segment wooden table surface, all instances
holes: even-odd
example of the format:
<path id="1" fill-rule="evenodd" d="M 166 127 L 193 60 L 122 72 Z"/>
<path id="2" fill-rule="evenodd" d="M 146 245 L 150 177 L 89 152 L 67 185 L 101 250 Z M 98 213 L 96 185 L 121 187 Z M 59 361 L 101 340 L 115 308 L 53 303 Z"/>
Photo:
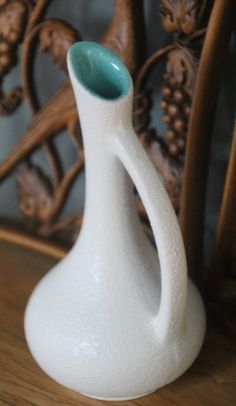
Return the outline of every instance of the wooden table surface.
<path id="1" fill-rule="evenodd" d="M 230 337 L 216 325 L 209 327 L 204 346 L 196 362 L 182 377 L 153 394 L 143 398 L 124 402 L 106 402 L 89 399 L 67 389 L 50 379 L 37 365 L 29 353 L 24 337 L 23 324 L 23 318 L 25 306 L 31 291 L 43 274 L 55 263 L 55 259 L 19 246 L 0 241 L 0 406 L 8 405 L 15 406 L 26 406 L 30 405 L 45 406 L 57 405 L 64 406 L 85 405 L 83 406 L 110 404 L 114 405 L 165 406 L 173 405 L 186 406 L 236 406 L 236 346 L 234 337 Z"/>

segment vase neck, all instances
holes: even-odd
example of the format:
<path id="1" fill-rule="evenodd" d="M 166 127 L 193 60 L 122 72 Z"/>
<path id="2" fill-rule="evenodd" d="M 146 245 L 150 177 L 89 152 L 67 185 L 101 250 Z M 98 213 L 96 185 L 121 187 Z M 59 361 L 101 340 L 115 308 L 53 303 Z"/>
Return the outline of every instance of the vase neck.
<path id="1" fill-rule="evenodd" d="M 118 134 L 128 132 L 131 125 L 132 109 L 132 100 L 131 96 L 121 103 L 105 103 L 101 100 L 98 108 L 94 108 L 93 100 L 90 98 L 79 101 L 80 111 L 80 117 L 84 149 L 85 161 L 86 194 L 84 220 L 84 227 L 89 230 L 96 228 L 96 234 L 100 235 L 100 229 L 104 235 L 104 229 L 110 230 L 118 227 L 118 223 L 122 221 L 122 216 L 132 216 L 134 210 L 133 186 L 125 169 L 119 159 L 114 153 L 114 147 Z M 125 197 L 127 207 L 123 208 Z M 89 107 L 89 114 L 86 107 Z"/>
<path id="2" fill-rule="evenodd" d="M 80 42 L 71 48 L 68 55 L 68 68 L 77 104 L 84 145 L 86 176 L 86 198 L 84 222 L 83 230 L 88 222 L 91 226 L 86 229 L 93 228 L 92 224 L 97 226 L 99 221 L 103 230 L 107 227 L 115 226 L 115 222 L 120 221 L 121 210 L 124 203 L 124 195 L 130 195 L 130 205 L 132 205 L 133 197 L 131 182 L 122 164 L 115 154 L 114 149 L 115 142 L 119 134 L 128 132 L 132 125 L 132 112 L 133 88 L 130 76 L 125 66 L 114 54 L 97 44 L 84 42 Z M 130 216 L 130 208 L 125 212 Z M 117 189 L 115 183 L 120 182 Z M 96 222 L 96 218 L 101 219 Z"/>
<path id="3" fill-rule="evenodd" d="M 121 100 L 113 101 L 102 100 L 95 97 L 77 86 L 76 99 L 80 121 L 81 130 L 85 148 L 90 148 L 90 143 L 98 148 L 104 149 L 104 142 L 109 143 L 109 139 L 116 133 L 132 126 L 132 110 L 133 90 L 131 89 L 128 95 Z"/>

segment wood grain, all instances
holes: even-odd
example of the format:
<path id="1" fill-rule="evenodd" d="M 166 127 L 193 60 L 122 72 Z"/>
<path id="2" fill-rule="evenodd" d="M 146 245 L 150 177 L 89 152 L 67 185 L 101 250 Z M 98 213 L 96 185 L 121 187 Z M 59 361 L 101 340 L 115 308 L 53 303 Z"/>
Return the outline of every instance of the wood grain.
<path id="1" fill-rule="evenodd" d="M 23 318 L 26 302 L 33 288 L 39 280 L 55 263 L 54 258 L 0 240 L 0 359 L 0 406 L 10 406 L 49 406 L 58 405 L 62 406 L 119 405 L 120 402 L 106 402 L 89 399 L 65 388 L 51 380 L 35 363 L 29 352 L 25 341 L 23 329 Z M 122 402 L 123 406 L 137 405 L 142 406 L 168 406 L 172 405 L 183 406 L 234 406 L 236 399 L 236 348 L 233 338 L 228 337 L 218 326 L 214 325 L 209 328 L 206 340 L 201 353 L 194 365 L 178 380 L 149 396 L 133 401 Z"/>
<path id="2" fill-rule="evenodd" d="M 236 119 L 235 121 L 232 142 L 224 188 L 220 210 L 214 246 L 212 263 L 208 275 L 208 285 L 207 287 L 210 292 L 215 295 L 220 293 L 224 294 L 222 287 L 225 278 L 225 273 L 235 271 L 234 263 L 235 253 L 234 246 L 235 248 L 235 240 L 236 220 L 235 216 L 236 198 L 236 189 L 235 185 L 236 175 Z"/>
<path id="3" fill-rule="evenodd" d="M 226 1 L 222 0 L 215 0 L 209 22 L 201 57 L 193 100 L 188 130 L 186 156 L 180 206 L 180 222 L 185 243 L 190 274 L 200 286 L 203 281 L 202 263 L 203 249 L 204 213 L 209 154 L 214 114 L 220 80 L 220 75 L 224 64 L 222 63 L 228 44 L 230 33 L 232 29 L 232 19 L 235 15 L 235 3 L 231 0 Z"/>
<path id="4" fill-rule="evenodd" d="M 43 254 L 48 255 L 58 260 L 63 258 L 67 251 L 64 247 L 55 244 L 50 241 L 46 241 L 34 236 L 27 234 L 24 232 L 16 231 L 15 229 L 11 229 L 7 227 L 0 226 L 0 240 L 18 245 Z"/>

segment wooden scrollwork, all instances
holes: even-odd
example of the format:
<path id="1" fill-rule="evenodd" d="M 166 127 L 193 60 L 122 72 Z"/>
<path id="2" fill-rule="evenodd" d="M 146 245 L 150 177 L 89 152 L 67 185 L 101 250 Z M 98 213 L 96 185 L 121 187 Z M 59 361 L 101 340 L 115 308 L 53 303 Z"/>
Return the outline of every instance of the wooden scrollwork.
<path id="1" fill-rule="evenodd" d="M 31 13 L 26 34 L 24 40 L 21 62 L 24 92 L 33 114 L 31 122 L 26 132 L 21 138 L 19 142 L 10 152 L 6 158 L 0 165 L 0 181 L 16 170 L 17 193 L 19 201 L 19 206 L 23 216 L 27 219 L 32 231 L 42 236 L 48 237 L 68 229 L 73 232 L 79 229 L 82 217 L 82 213 L 75 214 L 62 219 L 58 219 L 74 181 L 83 168 L 84 163 L 83 150 L 80 142 L 78 126 L 78 118 L 74 98 L 69 79 L 65 79 L 56 92 L 43 107 L 39 106 L 32 73 L 34 57 L 37 51 L 42 52 L 49 52 L 57 66 L 66 70 L 66 54 L 69 47 L 75 42 L 81 39 L 80 34 L 66 22 L 59 20 L 42 20 L 45 11 L 51 1 L 39 0 L 35 5 Z M 137 44 L 139 36 L 142 43 L 144 36 L 142 6 L 142 1 L 124 0 L 116 0 L 113 18 L 107 30 L 103 35 L 100 42 L 118 54 L 124 61 L 133 75 L 138 71 L 142 58 L 142 47 Z M 69 136 L 77 151 L 77 159 L 67 172 L 63 174 L 61 160 L 53 139 L 59 132 L 67 127 Z M 33 151 L 42 146 L 47 158 L 51 173 L 50 177 L 46 176 L 42 169 L 35 165 L 31 157 Z"/>
<path id="2" fill-rule="evenodd" d="M 80 141 L 79 126 L 75 103 L 70 83 L 67 77 L 46 103 L 40 107 L 34 83 L 33 66 L 37 52 L 49 52 L 54 63 L 66 72 L 66 55 L 68 48 L 82 37 L 76 29 L 63 20 L 48 20 L 43 18 L 51 0 L 40 0 L 33 4 L 26 0 L 1 2 L 0 17 L 10 10 L 15 19 L 15 34 L 11 56 L 16 50 L 16 45 L 24 38 L 21 56 L 22 83 L 25 98 L 31 109 L 33 116 L 26 132 L 21 137 L 18 143 L 0 164 L 0 182 L 15 171 L 16 175 L 17 193 L 21 212 L 33 232 L 39 235 L 49 237 L 62 231 L 71 230 L 73 235 L 80 226 L 82 212 L 64 218 L 60 216 L 68 195 L 75 180 L 84 167 L 83 149 Z M 162 176 L 176 211 L 179 207 L 188 123 L 200 51 L 199 41 L 206 30 L 200 25 L 206 3 L 190 0 L 161 0 L 160 5 L 160 15 L 164 30 L 175 33 L 173 43 L 157 51 L 145 60 L 143 5 L 142 0 L 116 0 L 112 21 L 100 40 L 101 43 L 118 54 L 126 64 L 135 80 L 135 94 L 133 120 L 136 131 Z M 163 80 L 161 107 L 163 111 L 163 119 L 167 126 L 166 134 L 162 137 L 150 125 L 150 113 L 152 106 L 152 97 L 147 80 L 161 58 L 166 58 L 166 70 Z M 70 142 L 75 146 L 77 158 L 67 172 L 63 172 L 61 158 L 54 141 L 55 135 L 67 128 Z M 50 171 L 50 176 L 46 176 L 43 169 L 35 165 L 32 156 L 33 152 L 42 146 Z M 6 25 L 3 43 L 12 32 L 10 26 Z M 22 92 L 18 90 L 18 100 L 15 96 L 15 105 L 21 100 Z M 141 203 L 139 207 L 142 218 L 146 221 Z M 2 100 L 10 96 L 5 94 Z"/>

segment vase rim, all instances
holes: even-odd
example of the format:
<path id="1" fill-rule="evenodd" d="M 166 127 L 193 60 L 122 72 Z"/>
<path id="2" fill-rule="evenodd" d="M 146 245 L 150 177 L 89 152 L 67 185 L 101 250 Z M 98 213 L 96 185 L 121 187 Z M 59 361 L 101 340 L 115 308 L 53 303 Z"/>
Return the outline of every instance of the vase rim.
<path id="1" fill-rule="evenodd" d="M 109 50 L 96 42 L 85 41 L 81 41 L 76 43 L 69 49 L 67 59 L 70 67 L 75 78 L 80 84 L 84 88 L 92 95 L 104 100 L 113 101 L 121 100 L 123 98 L 129 93 L 132 87 L 132 81 L 128 69 L 118 56 Z"/>

